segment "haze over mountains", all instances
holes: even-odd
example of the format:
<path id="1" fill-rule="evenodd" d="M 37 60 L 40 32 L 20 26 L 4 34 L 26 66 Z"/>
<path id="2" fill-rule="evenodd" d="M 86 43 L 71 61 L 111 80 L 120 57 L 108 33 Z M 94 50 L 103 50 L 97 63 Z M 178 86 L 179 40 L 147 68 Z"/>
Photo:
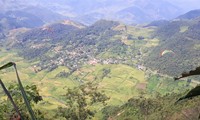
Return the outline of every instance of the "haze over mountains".
<path id="1" fill-rule="evenodd" d="M 175 1 L 175 2 L 167 0 L 83 0 L 56 0 L 58 1 L 52 0 L 0 0 L 0 7 L 1 5 L 0 11 L 4 13 L 10 11 L 17 10 L 17 11 L 34 15 L 39 18 L 45 23 L 53 22 L 65 19 L 69 19 L 83 23 L 87 25 L 90 25 L 100 19 L 105 19 L 119 21 L 129 24 L 140 23 L 147 23 L 155 20 L 166 19 L 170 19 L 174 18 L 190 9 L 194 8 L 191 4 L 189 8 L 181 8 L 185 5 L 180 4 L 180 2 Z"/>

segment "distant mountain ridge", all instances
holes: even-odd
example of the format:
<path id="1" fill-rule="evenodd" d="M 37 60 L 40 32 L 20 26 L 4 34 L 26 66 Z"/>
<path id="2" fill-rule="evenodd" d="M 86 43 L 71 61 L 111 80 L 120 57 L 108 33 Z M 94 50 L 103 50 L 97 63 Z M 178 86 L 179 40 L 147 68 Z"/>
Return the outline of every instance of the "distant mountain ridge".
<path id="1" fill-rule="evenodd" d="M 189 19 L 187 20 L 194 19 L 200 17 L 200 9 L 195 9 L 197 10 L 192 10 L 184 14 L 179 16 L 179 17 L 176 18 L 178 19 Z"/>
<path id="2" fill-rule="evenodd" d="M 163 20 L 161 19 L 168 20 L 174 18 L 179 14 L 181 13 L 181 9 L 175 6 L 168 2 L 161 0 L 136 0 L 131 7 L 126 8 L 117 12 L 116 15 L 119 19 L 119 20 L 122 19 L 122 20 L 125 19 L 125 20 L 125 21 L 129 22 L 129 23 L 134 21 L 136 23 L 148 23 L 155 20 Z M 128 17 L 128 20 L 126 20 L 127 19 Z"/>
<path id="3" fill-rule="evenodd" d="M 181 9 L 178 7 L 164 0 L 152 0 L 154 1 L 148 0 L 126 0 L 128 1 L 120 0 L 110 1 L 102 0 L 104 1 L 96 0 L 93 1 L 89 0 L 66 0 L 68 1 L 60 0 L 56 1 L 50 0 L 51 1 L 43 0 L 30 1 L 24 0 L 16 0 L 12 2 L 9 0 L 1 3 L 3 6 L 1 11 L 20 10 L 36 15 L 39 18 L 43 20 L 43 22 L 48 22 L 57 21 L 65 19 L 69 19 L 80 22 L 87 25 L 90 25 L 97 21 L 101 19 L 115 20 L 130 24 L 135 23 L 146 23 L 150 22 L 154 20 L 165 19 L 171 19 L 177 17 L 180 13 L 181 15 Z M 28 3 L 26 4 L 23 3 Z M 45 11 L 50 11 L 48 12 Z"/>
<path id="4" fill-rule="evenodd" d="M 44 23 L 41 19 L 36 16 L 33 15 L 25 12 L 19 11 L 7 11 L 7 12 L 0 14 L 0 23 L 1 29 L 0 27 L 0 32 L 4 32 L 14 29 L 23 27 L 30 28 L 38 27 L 43 25 Z"/>

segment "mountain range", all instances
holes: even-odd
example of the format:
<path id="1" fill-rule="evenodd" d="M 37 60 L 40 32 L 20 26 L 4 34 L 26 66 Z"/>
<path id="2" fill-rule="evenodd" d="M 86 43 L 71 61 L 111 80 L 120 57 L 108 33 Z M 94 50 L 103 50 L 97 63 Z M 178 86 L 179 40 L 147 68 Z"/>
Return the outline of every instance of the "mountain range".
<path id="1" fill-rule="evenodd" d="M 127 24 L 140 23 L 147 23 L 155 20 L 166 19 L 170 19 L 174 18 L 182 13 L 182 9 L 165 0 L 124 0 L 117 0 L 113 1 L 105 0 L 83 0 L 85 1 L 79 0 L 67 0 L 69 1 L 61 0 L 56 1 L 50 0 L 37 0 L 33 1 L 21 0 L 11 0 L 5 1 L 1 0 L 0 3 L 1 7 L 1 11 L 4 12 L 16 10 L 29 13 L 34 15 L 41 19 L 45 23 L 53 22 L 65 19 L 70 19 L 88 25 L 92 24 L 98 20 L 103 19 L 111 20 L 115 20 L 123 22 Z"/>

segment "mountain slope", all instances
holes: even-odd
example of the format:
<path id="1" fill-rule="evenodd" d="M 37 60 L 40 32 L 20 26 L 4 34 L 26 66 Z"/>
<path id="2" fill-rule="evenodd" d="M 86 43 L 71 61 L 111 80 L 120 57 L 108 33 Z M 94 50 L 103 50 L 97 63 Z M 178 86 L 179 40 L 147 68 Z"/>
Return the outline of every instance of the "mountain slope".
<path id="1" fill-rule="evenodd" d="M 31 14 L 25 12 L 19 11 L 7 11 L 7 12 L 0 14 L 0 32 L 8 32 L 10 30 L 24 27 L 28 28 L 32 28 L 41 26 L 45 23 L 42 20 L 35 16 Z"/>
<path id="2" fill-rule="evenodd" d="M 189 19 L 187 20 L 194 19 L 200 17 L 200 9 L 196 9 L 198 10 L 193 10 L 186 13 L 176 18 L 179 19 Z"/>
<path id="3" fill-rule="evenodd" d="M 153 18 L 152 18 L 144 11 L 138 7 L 136 6 L 132 6 L 134 7 L 130 7 L 122 10 L 118 12 L 116 13 L 118 14 L 116 14 L 118 18 L 117 19 L 119 20 L 126 21 L 126 23 L 143 23 L 151 21 L 153 21 Z"/>
<path id="4" fill-rule="evenodd" d="M 62 15 L 52 11 L 53 10 L 49 10 L 51 9 L 35 6 L 30 6 L 32 7 L 27 7 L 27 8 L 20 10 L 22 11 L 26 11 L 28 13 L 38 17 L 39 18 L 45 23 L 51 23 L 56 22 L 67 19 L 69 18 Z"/>
<path id="5" fill-rule="evenodd" d="M 160 73 L 169 74 L 167 75 L 177 76 L 181 74 L 183 72 L 192 69 L 196 68 L 194 67 L 200 65 L 199 61 L 200 51 L 199 47 L 200 41 L 200 35 L 199 37 L 200 31 L 199 32 L 200 26 L 200 24 L 197 19 L 193 19 L 195 20 L 191 20 L 185 21 L 187 20 L 171 21 L 171 22 L 160 27 L 158 29 L 155 35 L 161 39 L 160 45 L 155 48 L 150 55 L 145 61 L 145 64 L 152 69 L 157 71 Z M 174 54 L 170 54 L 162 55 L 160 54 L 165 50 L 171 50 L 175 53 Z"/>

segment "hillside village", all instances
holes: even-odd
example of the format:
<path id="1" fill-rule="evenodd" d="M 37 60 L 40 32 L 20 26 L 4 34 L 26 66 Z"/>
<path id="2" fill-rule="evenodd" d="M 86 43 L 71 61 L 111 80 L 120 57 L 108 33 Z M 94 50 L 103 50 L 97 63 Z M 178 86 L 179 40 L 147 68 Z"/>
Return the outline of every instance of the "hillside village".
<path id="1" fill-rule="evenodd" d="M 93 25 L 88 27 L 84 27 L 76 23 L 67 21 L 60 23 L 42 27 L 43 28 L 37 28 L 30 31 L 25 32 L 19 36 L 15 36 L 17 39 L 16 43 L 7 43 L 12 46 L 13 46 L 17 49 L 22 49 L 25 51 L 18 53 L 28 59 L 38 58 L 42 61 L 34 65 L 37 71 L 48 70 L 46 71 L 51 71 L 55 69 L 59 66 L 66 66 L 71 72 L 76 70 L 82 66 L 87 64 L 91 65 L 100 64 L 124 64 L 136 67 L 141 70 L 145 70 L 145 67 L 140 65 L 142 62 L 142 57 L 147 53 L 143 54 L 142 49 L 143 45 L 145 45 L 147 40 L 151 37 L 141 37 L 140 34 L 136 36 L 134 34 L 130 33 L 133 28 L 127 28 L 127 26 L 119 23 L 111 21 L 102 20 L 97 22 Z M 58 34 L 61 29 L 65 31 L 71 30 L 75 32 L 62 34 Z M 64 41 L 56 45 L 50 45 L 56 40 L 58 40 L 58 38 Z M 35 44 L 33 45 L 29 42 L 30 40 Z M 144 44 L 140 44 L 143 40 Z M 135 61 L 134 65 L 131 61 Z M 120 33 L 122 36 L 118 37 Z M 51 32 L 48 32 L 50 28 Z M 36 39 L 35 36 L 39 36 Z M 141 48 L 138 51 L 137 48 Z M 36 42 L 41 41 L 43 42 Z M 58 35 L 56 36 L 54 34 Z"/>

